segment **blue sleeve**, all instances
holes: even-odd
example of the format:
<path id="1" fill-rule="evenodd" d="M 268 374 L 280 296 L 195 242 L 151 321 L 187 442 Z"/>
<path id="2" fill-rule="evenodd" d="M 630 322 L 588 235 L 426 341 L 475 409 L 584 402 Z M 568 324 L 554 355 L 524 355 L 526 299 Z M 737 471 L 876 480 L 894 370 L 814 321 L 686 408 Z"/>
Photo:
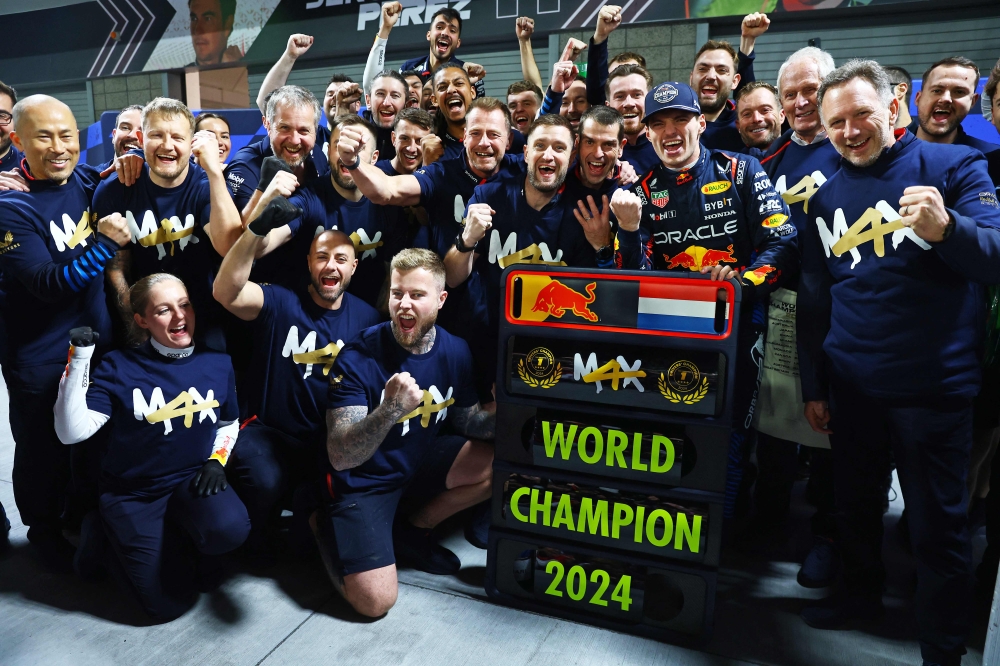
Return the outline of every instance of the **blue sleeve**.
<path id="1" fill-rule="evenodd" d="M 608 40 L 596 45 L 591 37 L 587 59 L 587 76 L 586 83 L 588 103 L 592 106 L 603 105 L 606 101 L 605 89 L 608 78 Z"/>
<path id="2" fill-rule="evenodd" d="M 291 233 L 292 239 L 299 233 L 303 226 L 307 227 L 318 217 L 318 224 L 324 224 L 322 212 L 317 216 L 316 209 L 316 198 L 313 192 L 307 189 L 300 189 L 289 198 L 289 202 L 299 207 L 303 210 L 303 214 L 288 223 Z"/>
<path id="3" fill-rule="evenodd" d="M 354 342 L 346 345 L 337 356 L 328 390 L 328 410 L 352 406 L 366 406 L 370 413 L 377 405 L 370 405 L 365 387 L 367 382 L 370 378 L 367 370 L 368 360 L 361 350 L 360 343 Z"/>
<path id="4" fill-rule="evenodd" d="M 281 308 L 281 287 L 276 285 L 268 284 L 260 285 L 262 291 L 263 301 L 261 309 L 258 315 L 253 321 L 253 326 L 269 333 L 273 329 L 273 325 L 277 315 Z"/>
<path id="5" fill-rule="evenodd" d="M 564 93 L 558 93 L 552 90 L 551 87 L 548 87 L 540 109 L 539 115 L 554 114 L 558 114 L 560 110 Z"/>
<path id="6" fill-rule="evenodd" d="M 113 416 L 112 386 L 113 388 L 117 374 L 113 359 L 106 357 L 91 370 L 90 384 L 87 389 L 86 399 L 87 409 L 109 416 Z"/>
<path id="7" fill-rule="evenodd" d="M 226 181 L 237 208 L 241 213 L 251 199 L 259 181 L 259 175 L 254 173 L 247 165 L 241 162 L 229 163 L 225 170 Z"/>
<path id="8" fill-rule="evenodd" d="M 1000 207 L 995 192 L 995 187 L 988 173 L 986 158 L 978 151 L 967 156 L 952 173 L 946 184 L 947 190 L 943 193 L 944 203 L 955 224 L 953 231 L 946 240 L 932 245 L 944 262 L 954 271 L 970 280 L 991 285 L 1000 283 Z"/>
<path id="9" fill-rule="evenodd" d="M 778 195 L 760 163 L 753 157 L 742 155 L 737 158 L 737 171 L 741 170 L 739 162 L 744 162 L 746 175 L 741 186 L 734 183 L 742 202 L 756 256 L 754 261 L 741 276 L 745 294 L 749 292 L 759 298 L 768 294 L 778 287 L 780 275 L 795 271 L 799 258 L 797 233 L 786 202 Z M 763 190 L 756 190 L 754 185 L 757 181 L 765 184 Z"/>
<path id="10" fill-rule="evenodd" d="M 617 268 L 632 270 L 652 270 L 653 266 L 652 259 L 652 245 L 649 231 L 643 227 L 640 221 L 640 228 L 635 231 L 628 231 L 618 228 L 615 235 L 614 241 L 615 257 L 614 261 Z"/>
<path id="11" fill-rule="evenodd" d="M 738 51 L 738 60 L 737 73 L 741 78 L 736 88 L 733 92 L 735 99 L 735 94 L 746 85 L 756 80 L 754 70 L 754 62 L 756 54 L 756 48 L 753 53 L 747 54 Z"/>
<path id="12" fill-rule="evenodd" d="M 828 379 L 826 373 L 826 362 L 823 344 L 829 331 L 832 306 L 831 291 L 833 280 L 826 263 L 824 250 L 816 226 L 818 203 L 816 199 L 820 192 L 812 199 L 809 213 L 800 238 L 802 262 L 797 301 L 796 322 L 796 331 L 803 401 L 808 402 L 828 399 Z"/>
<path id="13" fill-rule="evenodd" d="M 0 256 L 0 269 L 5 274 L 18 279 L 33 296 L 44 302 L 55 303 L 83 291 L 92 281 L 101 277 L 108 260 L 114 257 L 119 248 L 118 244 L 102 234 L 97 233 L 87 239 L 88 249 L 74 259 L 60 263 L 53 261 L 46 243 L 33 226 L 8 208 L 0 210 L 0 223 L 6 227 L 1 231 L 11 233 L 13 245 Z"/>

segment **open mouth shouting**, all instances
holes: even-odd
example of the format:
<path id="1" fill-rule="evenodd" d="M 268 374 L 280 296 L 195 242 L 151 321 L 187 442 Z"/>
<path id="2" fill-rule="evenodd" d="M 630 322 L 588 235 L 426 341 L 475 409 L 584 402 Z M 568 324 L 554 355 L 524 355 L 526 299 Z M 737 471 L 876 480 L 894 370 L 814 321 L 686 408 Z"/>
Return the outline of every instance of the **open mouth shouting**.
<path id="1" fill-rule="evenodd" d="M 606 173 L 609 161 L 607 157 L 602 158 L 594 158 L 588 159 L 584 162 L 585 166 L 585 171 L 592 181 L 602 180 L 606 177 Z"/>
<path id="2" fill-rule="evenodd" d="M 190 337 L 186 322 L 183 322 L 177 325 L 169 327 L 167 332 L 170 340 L 176 343 L 186 343 Z"/>
<path id="3" fill-rule="evenodd" d="M 947 126 L 955 111 L 951 105 L 941 105 L 934 108 L 931 115 L 931 122 L 936 125 L 943 126 Z"/>
<path id="4" fill-rule="evenodd" d="M 451 48 L 452 42 L 450 38 L 446 36 L 440 36 L 435 40 L 434 47 L 439 57 L 448 55 Z"/>
<path id="5" fill-rule="evenodd" d="M 666 158 L 679 158 L 684 154 L 685 148 L 684 141 L 680 139 L 669 139 L 661 142 L 661 146 Z"/>
<path id="6" fill-rule="evenodd" d="M 377 120 L 379 125 L 384 128 L 393 126 L 397 112 L 393 105 L 385 104 L 379 107 L 377 113 Z"/>
<path id="7" fill-rule="evenodd" d="M 523 132 L 525 131 L 532 120 L 532 117 L 526 112 L 515 114 L 512 118 L 513 122 L 518 129 Z"/>
<path id="8" fill-rule="evenodd" d="M 550 184 L 555 182 L 557 175 L 557 170 L 555 164 L 542 163 L 537 165 L 535 169 L 537 178 L 540 183 Z"/>
<path id="9" fill-rule="evenodd" d="M 413 334 L 416 331 L 418 322 L 416 316 L 411 312 L 398 312 L 396 319 L 397 326 L 404 336 L 408 336 Z"/>
<path id="10" fill-rule="evenodd" d="M 445 96 L 443 103 L 443 107 L 451 117 L 459 118 L 463 116 L 465 112 L 465 101 L 460 93 L 455 92 Z"/>

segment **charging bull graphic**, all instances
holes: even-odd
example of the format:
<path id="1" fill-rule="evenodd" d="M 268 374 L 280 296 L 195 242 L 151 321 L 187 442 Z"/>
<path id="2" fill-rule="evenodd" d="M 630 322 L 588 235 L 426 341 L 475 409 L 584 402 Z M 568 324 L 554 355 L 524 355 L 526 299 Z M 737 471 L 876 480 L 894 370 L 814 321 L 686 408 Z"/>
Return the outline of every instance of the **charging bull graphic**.
<path id="1" fill-rule="evenodd" d="M 532 312 L 544 312 L 557 318 L 561 318 L 568 309 L 576 315 L 592 322 L 598 321 L 598 316 L 590 310 L 589 304 L 594 302 L 596 282 L 589 283 L 585 288 L 586 295 L 579 293 L 557 280 L 553 280 L 539 291 Z"/>
<path id="2" fill-rule="evenodd" d="M 668 263 L 667 269 L 687 268 L 693 271 L 700 271 L 701 268 L 715 266 L 721 263 L 737 263 L 734 253 L 734 248 L 731 243 L 726 250 L 708 249 L 700 246 L 692 245 L 672 257 L 664 254 L 664 258 Z"/>

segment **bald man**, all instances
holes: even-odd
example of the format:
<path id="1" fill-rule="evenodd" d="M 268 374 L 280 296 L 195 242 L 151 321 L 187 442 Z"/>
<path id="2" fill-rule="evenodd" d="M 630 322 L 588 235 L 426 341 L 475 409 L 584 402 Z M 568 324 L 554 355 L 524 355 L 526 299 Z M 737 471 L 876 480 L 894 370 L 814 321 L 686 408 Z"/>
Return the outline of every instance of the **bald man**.
<path id="1" fill-rule="evenodd" d="M 251 514 L 251 534 L 247 545 L 259 554 L 275 544 L 273 524 L 280 513 L 280 500 L 300 484 L 317 480 L 316 453 L 325 441 L 327 398 L 331 367 L 343 344 L 361 331 L 380 322 L 377 311 L 361 299 L 346 292 L 359 262 L 352 239 L 340 230 L 325 230 L 313 239 L 306 260 L 309 276 L 309 286 L 295 290 L 274 284 L 258 284 L 248 280 L 254 260 L 269 230 L 292 219 L 281 214 L 296 215 L 299 210 L 281 198 L 269 204 L 259 218 L 253 221 L 224 259 L 214 284 L 214 297 L 228 310 L 241 319 L 252 322 L 254 347 L 249 367 L 246 424 L 226 468 L 229 479 Z M 307 516 L 296 515 L 304 528 Z"/>
<path id="2" fill-rule="evenodd" d="M 100 335 L 97 353 L 104 352 L 110 339 L 110 322 L 103 291 L 103 270 L 130 238 L 126 221 L 117 213 L 95 222 L 89 208 L 99 177 L 97 169 L 78 163 L 80 151 L 77 124 L 69 107 L 52 97 L 37 94 L 20 100 L 13 108 L 12 144 L 24 154 L 26 192 L 10 191 L 0 197 L 0 283 L 6 296 L 0 310 L 8 322 L 7 355 L 2 370 L 8 387 L 10 423 L 16 447 L 13 474 L 14 496 L 33 548 L 45 564 L 60 571 L 69 569 L 74 548 L 60 533 L 70 475 L 69 449 L 60 443 L 54 431 L 52 408 L 66 361 L 65 346 L 72 328 L 89 327 Z"/>

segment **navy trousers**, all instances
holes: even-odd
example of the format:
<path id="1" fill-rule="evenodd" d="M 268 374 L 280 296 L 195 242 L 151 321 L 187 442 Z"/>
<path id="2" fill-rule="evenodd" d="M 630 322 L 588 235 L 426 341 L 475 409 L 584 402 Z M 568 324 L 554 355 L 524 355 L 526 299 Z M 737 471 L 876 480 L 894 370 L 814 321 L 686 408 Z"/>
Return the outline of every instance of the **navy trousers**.
<path id="1" fill-rule="evenodd" d="M 151 617 L 158 620 L 168 620 L 178 617 L 190 608 L 196 588 L 196 554 L 211 556 L 225 554 L 239 547 L 247 538 L 251 526 L 247 512 L 239 497 L 230 489 L 204 498 L 196 495 L 192 487 L 193 473 L 176 485 L 161 492 L 147 494 L 139 491 L 103 491 L 99 501 L 100 513 L 111 544 L 142 606 Z"/>
<path id="2" fill-rule="evenodd" d="M 834 381 L 830 401 L 837 527 L 849 591 L 856 594 L 881 595 L 885 572 L 881 559 L 883 483 L 890 470 L 890 451 L 894 458 L 909 521 L 910 537 L 918 578 L 914 607 L 923 660 L 937 663 L 952 663 L 962 653 L 971 622 L 973 574 L 970 535 L 968 527 L 966 477 L 972 440 L 973 412 L 970 399 L 938 397 L 921 400 L 887 400 L 868 397 L 850 383 Z"/>

